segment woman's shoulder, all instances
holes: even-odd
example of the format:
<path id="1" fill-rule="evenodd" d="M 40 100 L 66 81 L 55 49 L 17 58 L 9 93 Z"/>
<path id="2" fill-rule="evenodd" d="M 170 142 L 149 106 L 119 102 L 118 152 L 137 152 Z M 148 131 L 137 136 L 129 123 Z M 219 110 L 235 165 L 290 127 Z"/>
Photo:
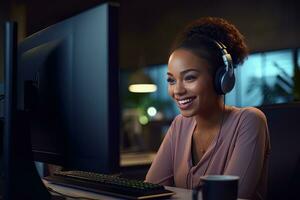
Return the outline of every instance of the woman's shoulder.
<path id="1" fill-rule="evenodd" d="M 255 107 L 236 107 L 232 106 L 231 109 L 234 111 L 233 114 L 238 116 L 242 119 L 247 119 L 252 121 L 252 120 L 256 121 L 257 120 L 267 122 L 265 114 L 259 109 Z"/>
<path id="2" fill-rule="evenodd" d="M 268 130 L 267 120 L 265 115 L 262 111 L 257 108 L 253 107 L 232 107 L 233 112 L 230 113 L 232 113 L 230 118 L 233 125 L 234 123 L 237 128 L 238 126 L 240 130 Z"/>
<path id="3" fill-rule="evenodd" d="M 265 141 L 266 147 L 267 148 L 269 148 L 269 134 L 267 120 L 265 115 L 260 109 L 253 107 L 244 107 L 242 108 L 234 108 L 235 112 L 232 112 L 236 115 L 231 119 L 235 118 L 235 126 L 237 129 L 236 133 L 238 134 L 238 138 L 243 138 L 242 141 L 247 141 L 245 140 L 254 141 L 260 140 L 261 141 Z"/>

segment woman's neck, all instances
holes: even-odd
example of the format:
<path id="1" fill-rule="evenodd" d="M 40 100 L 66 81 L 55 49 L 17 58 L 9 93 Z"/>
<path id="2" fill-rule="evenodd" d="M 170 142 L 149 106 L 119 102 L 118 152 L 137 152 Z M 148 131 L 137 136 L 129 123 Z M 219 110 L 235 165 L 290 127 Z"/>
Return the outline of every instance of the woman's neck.
<path id="1" fill-rule="evenodd" d="M 216 126 L 219 126 L 223 117 L 225 110 L 225 106 L 223 100 L 219 100 L 216 104 L 212 105 L 209 107 L 202 110 L 201 110 L 199 114 L 195 116 L 195 118 L 197 125 L 197 129 L 201 129 L 204 130 L 216 128 Z"/>

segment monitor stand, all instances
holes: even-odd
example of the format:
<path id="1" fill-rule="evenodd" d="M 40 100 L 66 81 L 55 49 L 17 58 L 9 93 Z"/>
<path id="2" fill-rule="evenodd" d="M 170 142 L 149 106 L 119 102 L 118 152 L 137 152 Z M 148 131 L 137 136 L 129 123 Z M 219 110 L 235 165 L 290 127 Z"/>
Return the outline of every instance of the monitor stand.
<path id="1" fill-rule="evenodd" d="M 14 126 L 8 136 L 5 132 L 5 143 L 6 141 L 4 152 L 5 159 L 4 168 L 6 177 L 5 178 L 5 187 L 6 185 L 5 194 L 6 199 L 13 200 L 17 199 L 46 200 L 50 200 L 51 196 L 41 179 L 34 164 L 30 138 L 29 123 L 26 119 L 28 119 L 24 113 L 18 112 L 15 118 Z"/>

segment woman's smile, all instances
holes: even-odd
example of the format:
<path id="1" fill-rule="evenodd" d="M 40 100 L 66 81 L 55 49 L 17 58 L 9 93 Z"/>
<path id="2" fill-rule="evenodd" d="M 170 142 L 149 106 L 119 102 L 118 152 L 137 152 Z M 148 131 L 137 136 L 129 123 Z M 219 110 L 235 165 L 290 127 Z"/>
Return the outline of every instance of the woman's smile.
<path id="1" fill-rule="evenodd" d="M 192 108 L 193 103 L 196 98 L 197 97 L 186 97 L 184 98 L 176 99 L 177 104 L 180 109 L 182 110 L 186 110 L 190 108 L 191 106 Z"/>

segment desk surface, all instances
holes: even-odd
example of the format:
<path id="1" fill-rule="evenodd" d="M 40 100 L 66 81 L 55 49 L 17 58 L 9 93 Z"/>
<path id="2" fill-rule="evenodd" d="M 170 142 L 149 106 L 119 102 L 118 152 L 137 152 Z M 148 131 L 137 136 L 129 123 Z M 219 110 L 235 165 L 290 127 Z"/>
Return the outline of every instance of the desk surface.
<path id="1" fill-rule="evenodd" d="M 67 200 L 77 199 L 81 197 L 83 199 L 108 200 L 119 200 L 122 198 L 110 197 L 112 196 L 103 195 L 78 189 L 66 187 L 58 185 L 52 184 L 45 180 L 43 180 L 44 184 L 48 187 L 49 187 L 55 191 L 68 196 L 77 197 L 75 198 L 67 198 Z M 172 187 L 168 187 L 167 185 L 166 189 L 170 190 L 176 193 L 176 194 L 171 197 L 170 200 L 192 200 L 192 190 L 180 188 Z M 199 193 L 198 200 L 202 200 L 202 196 L 200 191 Z M 236 199 L 239 200 L 247 200 L 245 199 Z"/>
<path id="2" fill-rule="evenodd" d="M 95 193 L 77 189 L 66 187 L 49 183 L 48 181 L 43 180 L 43 181 L 47 187 L 49 187 L 57 192 L 61 193 L 65 195 L 76 197 L 83 197 L 92 199 L 96 199 L 103 200 L 101 199 L 110 200 L 116 200 L 121 198 L 112 197 Z M 166 189 L 173 191 L 176 193 L 171 199 L 173 199 L 180 200 L 178 199 L 187 200 L 192 200 L 192 190 L 185 189 L 173 187 L 166 187 Z M 199 200 L 202 200 L 201 195 L 199 195 Z M 73 198 L 68 198 L 66 199 L 70 200 Z"/>

